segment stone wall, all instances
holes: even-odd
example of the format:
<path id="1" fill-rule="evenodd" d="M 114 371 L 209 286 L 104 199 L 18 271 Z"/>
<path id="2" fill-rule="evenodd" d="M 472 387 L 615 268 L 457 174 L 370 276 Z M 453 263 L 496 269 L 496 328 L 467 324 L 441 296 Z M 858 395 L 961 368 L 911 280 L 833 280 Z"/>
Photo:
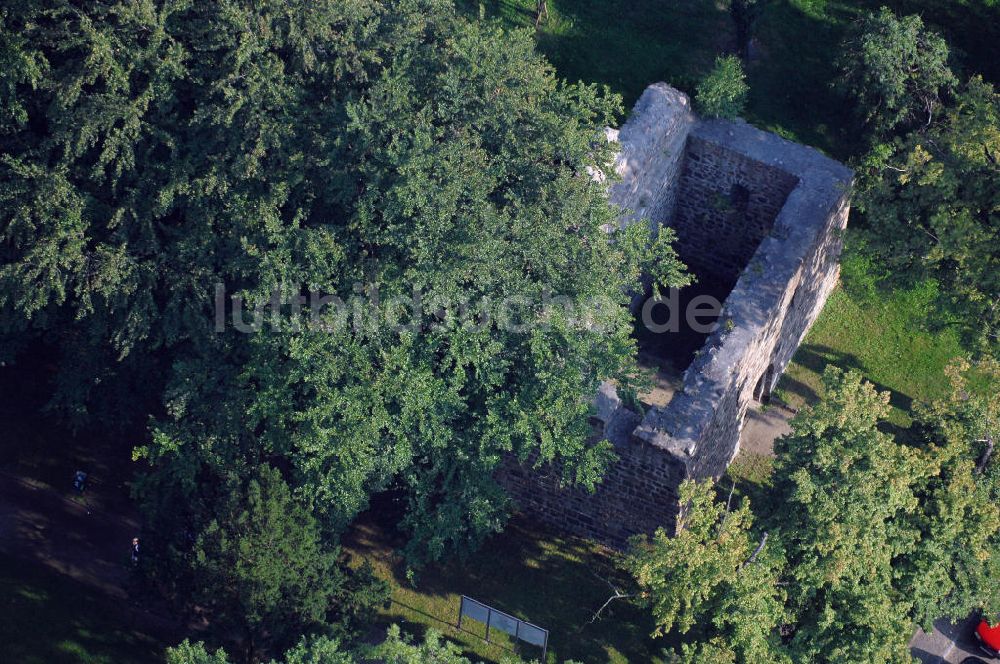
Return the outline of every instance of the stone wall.
<path id="1" fill-rule="evenodd" d="M 593 495 L 580 487 L 562 487 L 559 469 L 551 466 L 533 470 L 531 460 L 522 465 L 511 459 L 505 462 L 498 477 L 523 510 L 559 531 L 595 540 L 616 548 L 624 548 L 630 536 L 640 533 L 651 533 L 661 526 L 670 526 L 676 519 L 678 507 L 677 489 L 686 472 L 684 466 L 675 458 L 649 446 L 631 445 L 617 448 L 619 459 L 608 471 L 600 488 Z"/>
<path id="2" fill-rule="evenodd" d="M 698 275 L 711 277 L 730 284 L 735 282 L 763 239 L 771 232 L 775 219 L 793 188 L 798 184 L 797 178 L 785 171 L 756 162 L 722 144 L 707 141 L 692 135 L 688 141 L 678 183 L 673 215 L 659 220 L 675 228 L 678 234 L 677 249 L 683 261 Z"/>
<path id="3" fill-rule="evenodd" d="M 783 372 L 837 282 L 841 232 L 846 224 L 849 208 L 845 192 L 839 192 L 824 213 L 824 224 L 815 234 L 785 223 L 794 223 L 806 209 L 818 204 L 814 191 L 795 190 L 776 222 L 775 231 L 763 242 L 726 301 L 721 318 L 723 322 L 685 373 L 684 387 L 664 409 L 650 409 L 632 437 L 686 461 L 690 478 L 719 477 L 736 455 L 744 419 L 759 387 L 767 394 Z"/>
<path id="4" fill-rule="evenodd" d="M 648 87 L 637 102 L 627 123 L 619 130 L 609 130 L 609 139 L 619 143 L 620 149 L 615 165 L 620 181 L 610 187 L 609 200 L 624 209 L 620 223 L 622 227 L 639 219 L 647 219 L 657 225 L 673 217 L 676 200 L 677 185 L 689 133 L 697 121 L 686 95 L 663 83 L 657 83 Z"/>
<path id="5" fill-rule="evenodd" d="M 610 189 L 611 200 L 623 207 L 622 225 L 644 219 L 676 226 L 682 246 L 687 242 L 691 256 L 711 264 L 711 238 L 719 250 L 719 271 L 737 270 L 738 280 L 725 302 L 720 325 L 685 372 L 683 387 L 663 408 L 652 408 L 641 417 L 623 407 L 611 384 L 605 384 L 595 399 L 595 420 L 620 457 L 594 494 L 560 485 L 560 474 L 553 468 L 536 469 L 508 460 L 498 475 L 521 508 L 555 527 L 620 547 L 633 534 L 652 532 L 659 525 L 672 529 L 678 509 L 676 492 L 682 479 L 719 477 L 738 452 L 740 432 L 755 393 L 768 392 L 787 365 L 837 281 L 842 228 L 846 227 L 852 171 L 815 151 L 737 121 L 696 121 L 685 96 L 661 83 L 648 88 L 617 137 L 622 143 L 618 168 L 623 180 Z M 736 217 L 708 204 L 716 194 L 728 194 L 736 184 L 747 190 L 745 213 Z"/>
<path id="6" fill-rule="evenodd" d="M 612 385 L 604 382 L 595 399 L 594 425 L 596 430 L 612 442 L 619 459 L 606 473 L 602 483 L 593 494 L 581 488 L 563 486 L 561 469 L 550 464 L 534 469 L 536 456 L 521 464 L 513 457 L 507 458 L 496 476 L 523 510 L 560 531 L 596 540 L 617 548 L 624 548 L 629 537 L 639 533 L 650 533 L 662 525 L 674 523 L 678 508 L 677 488 L 688 472 L 682 460 L 648 445 L 633 444 L 632 433 L 642 420 L 639 415 L 625 408 Z"/>

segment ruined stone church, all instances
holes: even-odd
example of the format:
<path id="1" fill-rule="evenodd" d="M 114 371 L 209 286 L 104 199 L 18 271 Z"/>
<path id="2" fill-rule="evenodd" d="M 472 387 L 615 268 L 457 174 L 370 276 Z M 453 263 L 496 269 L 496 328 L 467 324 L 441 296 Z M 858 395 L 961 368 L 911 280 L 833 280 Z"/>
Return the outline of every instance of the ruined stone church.
<path id="1" fill-rule="evenodd" d="M 631 536 L 674 525 L 679 506 L 676 492 L 683 479 L 720 477 L 737 453 L 746 414 L 755 402 L 765 401 L 837 282 L 843 230 L 848 218 L 853 171 L 814 150 L 738 121 L 698 119 L 685 94 L 661 82 L 646 89 L 621 130 L 608 130 L 608 138 L 620 144 L 616 167 L 621 179 L 609 189 L 610 200 L 624 210 L 620 224 L 648 223 L 672 227 L 677 234 L 676 251 L 698 280 L 683 299 L 708 293 L 724 303 L 713 330 L 709 334 L 639 335 L 640 363 L 657 375 L 656 388 L 643 398 L 643 414 L 625 406 L 611 383 L 603 384 L 595 400 L 594 427 L 614 444 L 619 458 L 595 493 L 559 485 L 560 474 L 508 462 L 499 477 L 524 512 L 565 531 L 621 548 Z"/>

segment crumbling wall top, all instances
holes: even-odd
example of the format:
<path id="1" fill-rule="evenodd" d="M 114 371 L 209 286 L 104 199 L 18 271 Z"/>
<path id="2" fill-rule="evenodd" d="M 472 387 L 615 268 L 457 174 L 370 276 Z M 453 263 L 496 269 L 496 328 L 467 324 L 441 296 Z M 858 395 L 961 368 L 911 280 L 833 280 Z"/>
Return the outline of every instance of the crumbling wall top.
<path id="1" fill-rule="evenodd" d="M 647 88 L 636 104 L 628 120 L 619 130 L 608 129 L 608 139 L 619 142 L 620 148 L 615 167 L 621 180 L 611 186 L 609 194 L 610 201 L 627 210 L 618 222 L 622 228 L 642 217 L 659 222 L 672 215 L 676 181 L 688 136 L 697 121 L 689 100 L 685 94 L 663 83 L 656 83 Z"/>
<path id="2" fill-rule="evenodd" d="M 697 120 L 685 95 L 662 83 L 648 87 L 630 120 L 618 135 L 622 150 L 624 189 L 613 189 L 612 201 L 634 200 L 636 192 L 656 192 L 655 184 L 646 180 L 663 177 L 665 173 L 675 178 L 689 136 L 715 144 L 758 163 L 778 169 L 795 177 L 798 182 L 779 212 L 770 234 L 762 241 L 725 303 L 720 324 L 685 373 L 683 388 L 665 408 L 651 408 L 633 434 L 634 438 L 684 459 L 696 455 L 699 442 L 704 440 L 716 414 L 719 401 L 734 389 L 738 365 L 767 323 L 779 313 L 782 299 L 808 253 L 830 232 L 829 223 L 846 203 L 853 178 L 852 170 L 816 151 L 740 121 Z M 674 202 L 671 195 L 660 193 L 662 201 L 652 215 L 649 206 L 631 206 L 635 216 L 648 216 L 662 222 L 670 218 Z M 657 157 L 656 152 L 669 143 L 671 150 Z M 657 129 L 659 118 L 664 118 L 667 124 Z"/>

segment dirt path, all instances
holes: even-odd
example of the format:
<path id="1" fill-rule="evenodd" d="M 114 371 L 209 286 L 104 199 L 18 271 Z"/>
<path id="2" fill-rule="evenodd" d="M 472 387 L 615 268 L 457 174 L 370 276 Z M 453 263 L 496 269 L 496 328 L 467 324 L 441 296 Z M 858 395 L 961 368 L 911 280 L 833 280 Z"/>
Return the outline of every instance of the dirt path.
<path id="1" fill-rule="evenodd" d="M 758 407 L 751 408 L 748 412 L 746 422 L 741 433 L 740 450 L 744 452 L 773 457 L 773 444 L 776 439 L 792 432 L 789 422 L 795 413 L 783 405 L 773 403 L 765 409 Z"/>
<path id="2" fill-rule="evenodd" d="M 116 598 L 127 598 L 131 539 L 138 534 L 138 523 L 134 516 L 111 513 L 104 510 L 99 496 L 90 492 L 82 496 L 60 492 L 40 482 L 0 470 L 0 549 L 11 555 L 32 560 Z"/>
<path id="3" fill-rule="evenodd" d="M 147 598 L 140 599 L 129 592 L 136 585 L 131 573 L 131 539 L 139 533 L 138 520 L 134 513 L 122 513 L 105 509 L 100 491 L 87 491 L 82 498 L 71 491 L 61 492 L 39 481 L 0 469 L 0 551 L 12 557 L 40 565 L 92 588 L 109 598 L 108 610 L 120 613 L 123 624 L 157 636 L 163 644 L 175 643 L 191 629 L 171 616 L 160 600 Z M 118 507 L 121 501 L 108 501 Z"/>

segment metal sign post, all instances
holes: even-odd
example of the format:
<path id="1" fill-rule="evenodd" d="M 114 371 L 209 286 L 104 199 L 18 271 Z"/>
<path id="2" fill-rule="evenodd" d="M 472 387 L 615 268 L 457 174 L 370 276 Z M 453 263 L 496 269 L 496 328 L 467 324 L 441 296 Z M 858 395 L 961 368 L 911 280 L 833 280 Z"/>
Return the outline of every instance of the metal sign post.
<path id="1" fill-rule="evenodd" d="M 546 655 L 549 636 L 549 631 L 526 621 L 521 620 L 511 615 L 493 608 L 462 594 L 457 625 L 461 629 L 464 616 L 486 625 L 485 640 L 489 644 L 491 629 L 496 629 L 509 634 L 517 640 L 542 648 L 542 660 L 544 664 Z"/>

